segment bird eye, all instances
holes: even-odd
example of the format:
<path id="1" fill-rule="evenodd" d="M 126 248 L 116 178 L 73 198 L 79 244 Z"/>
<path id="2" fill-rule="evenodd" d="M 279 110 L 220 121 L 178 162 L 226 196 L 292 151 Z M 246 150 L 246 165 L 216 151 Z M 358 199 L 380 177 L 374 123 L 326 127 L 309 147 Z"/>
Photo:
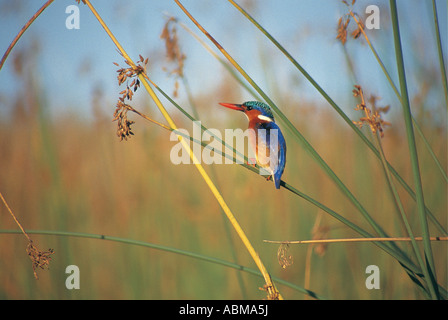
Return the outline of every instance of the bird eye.
<path id="1" fill-rule="evenodd" d="M 249 111 L 253 109 L 252 108 L 251 106 L 247 106 L 247 108 L 245 108 Z"/>

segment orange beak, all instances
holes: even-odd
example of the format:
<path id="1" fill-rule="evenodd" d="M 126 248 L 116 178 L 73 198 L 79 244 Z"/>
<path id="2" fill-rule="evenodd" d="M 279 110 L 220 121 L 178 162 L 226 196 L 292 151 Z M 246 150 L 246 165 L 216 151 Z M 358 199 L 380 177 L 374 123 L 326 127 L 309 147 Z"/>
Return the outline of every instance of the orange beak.
<path id="1" fill-rule="evenodd" d="M 221 103 L 218 103 L 222 106 L 235 110 L 242 111 L 244 112 L 245 110 L 245 108 L 240 104 Z"/>

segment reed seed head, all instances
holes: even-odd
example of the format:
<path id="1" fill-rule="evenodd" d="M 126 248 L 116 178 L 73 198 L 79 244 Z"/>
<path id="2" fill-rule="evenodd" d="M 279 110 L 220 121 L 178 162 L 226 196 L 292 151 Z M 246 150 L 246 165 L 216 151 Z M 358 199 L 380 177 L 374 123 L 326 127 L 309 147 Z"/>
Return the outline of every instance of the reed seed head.
<path id="1" fill-rule="evenodd" d="M 390 107 L 391 106 L 381 107 L 377 107 L 376 103 L 379 98 L 373 95 L 368 99 L 371 106 L 371 109 L 367 106 L 363 91 L 360 85 L 355 85 L 353 92 L 354 97 L 359 97 L 362 102 L 356 105 L 355 110 L 362 110 L 366 116 L 359 119 L 361 121 L 353 121 L 353 123 L 357 125 L 360 129 L 365 124 L 370 126 L 371 130 L 374 134 L 378 131 L 380 135 L 383 139 L 384 135 L 383 127 L 392 125 L 389 122 L 385 121 L 381 118 L 381 113 L 387 113 Z"/>
<path id="2" fill-rule="evenodd" d="M 49 267 L 49 264 L 52 259 L 50 255 L 54 254 L 54 250 L 52 249 L 47 250 L 49 251 L 41 251 L 35 246 L 31 240 L 30 240 L 28 245 L 26 249 L 26 251 L 32 262 L 33 272 L 36 279 L 38 279 L 38 276 L 36 270 L 39 268 L 44 269 Z"/>
<path id="3" fill-rule="evenodd" d="M 184 63 L 186 56 L 181 50 L 177 33 L 176 25 L 177 21 L 174 17 L 170 17 L 165 24 L 165 25 L 160 36 L 165 42 L 166 56 L 168 62 L 174 66 L 171 71 L 167 71 L 176 77 L 174 90 L 173 94 L 176 98 L 178 94 L 178 78 L 182 78 L 184 75 Z"/>
<path id="4" fill-rule="evenodd" d="M 127 138 L 134 134 L 131 129 L 131 125 L 135 123 L 136 122 L 128 120 L 127 116 L 127 112 L 133 108 L 120 100 L 117 102 L 117 106 L 116 109 L 114 113 L 114 117 L 113 121 L 117 121 L 117 135 L 120 139 L 121 142 L 123 139 L 127 142 Z"/>
<path id="5" fill-rule="evenodd" d="M 131 129 L 131 125 L 136 122 L 128 120 L 127 113 L 129 110 L 134 111 L 133 107 L 125 102 L 127 100 L 132 101 L 133 96 L 134 94 L 140 86 L 140 81 L 138 77 L 141 73 L 146 77 L 146 66 L 148 62 L 148 58 L 144 59 L 142 55 L 139 55 L 139 60 L 136 66 L 126 59 L 125 62 L 129 67 L 123 68 L 123 67 L 117 70 L 118 75 L 117 76 L 118 84 L 121 85 L 126 81 L 126 89 L 120 92 L 120 96 L 117 102 L 113 121 L 117 121 L 117 135 L 122 142 L 123 138 L 127 142 L 127 138 L 134 134 Z M 119 67 L 119 63 L 113 62 L 118 67 Z M 130 83 L 127 82 L 132 79 Z"/>
<path id="6" fill-rule="evenodd" d="M 357 28 L 351 32 L 352 39 L 358 39 L 363 32 L 365 26 L 360 16 L 355 12 L 353 12 L 349 7 L 349 13 L 346 14 L 338 20 L 337 38 L 344 46 L 347 40 L 348 28 L 351 19 L 353 18 L 356 22 Z M 357 1 L 353 0 L 350 6 L 346 0 L 341 1 L 348 7 L 353 6 Z"/>
<path id="7" fill-rule="evenodd" d="M 285 243 L 282 243 L 279 247 L 277 253 L 278 261 L 280 265 L 283 269 L 285 269 L 293 264 L 293 259 L 292 255 L 288 255 L 289 248 L 289 244 Z"/>

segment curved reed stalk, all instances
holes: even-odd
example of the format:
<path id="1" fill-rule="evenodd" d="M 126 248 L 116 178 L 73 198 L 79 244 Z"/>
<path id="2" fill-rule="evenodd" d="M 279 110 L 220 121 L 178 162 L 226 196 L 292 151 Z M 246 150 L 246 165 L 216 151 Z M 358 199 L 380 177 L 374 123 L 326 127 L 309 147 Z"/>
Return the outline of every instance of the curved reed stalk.
<path id="1" fill-rule="evenodd" d="M 93 239 L 110 241 L 149 248 L 158 250 L 174 254 L 181 255 L 192 258 L 223 266 L 223 267 L 232 268 L 259 277 L 263 277 L 263 275 L 257 270 L 243 266 L 239 264 L 193 252 L 153 243 L 118 237 L 99 234 L 95 234 L 76 232 L 45 230 L 26 230 L 28 234 L 45 235 Z M 309 296 L 315 299 L 324 300 L 324 297 L 312 291 L 303 288 L 292 283 L 276 277 L 271 278 L 277 283 L 293 289 Z M 0 234 L 18 234 L 22 232 L 18 230 L 0 230 Z"/>
<path id="2" fill-rule="evenodd" d="M 417 199 L 418 214 L 420 219 L 420 225 L 422 230 L 424 249 L 425 260 L 427 264 L 423 270 L 432 298 L 436 299 L 440 297 L 437 288 L 437 281 L 431 245 L 428 225 L 426 215 L 424 198 L 417 151 L 416 146 L 414 133 L 409 99 L 405 71 L 399 25 L 397 8 L 395 0 L 390 0 L 391 15 L 393 28 L 394 41 L 397 65 L 400 84 L 401 98 L 402 106 L 406 128 L 411 163 Z"/>

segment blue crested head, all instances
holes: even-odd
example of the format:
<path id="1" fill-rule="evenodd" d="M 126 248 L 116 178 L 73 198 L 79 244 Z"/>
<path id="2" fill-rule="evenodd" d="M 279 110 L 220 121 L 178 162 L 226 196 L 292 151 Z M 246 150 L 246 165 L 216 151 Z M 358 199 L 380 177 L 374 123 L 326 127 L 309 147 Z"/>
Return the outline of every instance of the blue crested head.
<path id="1" fill-rule="evenodd" d="M 249 111 L 252 109 L 254 109 L 260 111 L 262 115 L 270 118 L 274 121 L 274 117 L 270 107 L 266 104 L 262 102 L 256 101 L 247 101 L 242 104 L 242 106 L 245 106 L 247 111 Z"/>

